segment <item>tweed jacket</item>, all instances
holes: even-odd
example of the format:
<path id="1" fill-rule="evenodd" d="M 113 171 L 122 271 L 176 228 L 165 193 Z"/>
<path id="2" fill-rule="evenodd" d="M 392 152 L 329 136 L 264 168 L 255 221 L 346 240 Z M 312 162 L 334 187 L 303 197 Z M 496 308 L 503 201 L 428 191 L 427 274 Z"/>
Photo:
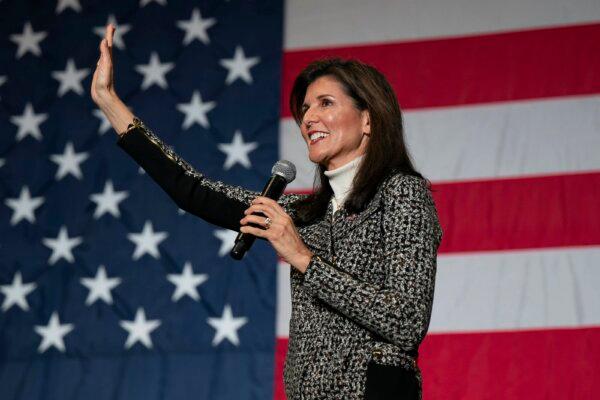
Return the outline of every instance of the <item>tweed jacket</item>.
<path id="1" fill-rule="evenodd" d="M 291 268 L 291 285 L 292 309 L 289 334 L 289 344 L 284 371 L 286 393 L 289 400 L 312 399 L 364 399 L 367 369 L 370 362 L 401 367 L 413 373 L 421 392 L 421 375 L 416 359 L 418 348 L 428 329 L 433 301 L 437 251 L 442 235 L 435 206 L 424 180 L 399 173 L 386 179 L 361 213 L 350 216 L 343 207 L 333 215 L 331 202 L 324 218 L 296 227 L 303 241 L 317 257 L 313 257 L 304 274 Z M 180 208 L 219 226 L 238 231 L 243 212 L 260 193 L 209 179 L 183 160 L 142 122 L 136 118 L 134 127 L 118 139 L 118 144 L 164 189 Z M 294 202 L 306 195 L 286 194 L 278 202 L 291 217 L 295 218 Z"/>

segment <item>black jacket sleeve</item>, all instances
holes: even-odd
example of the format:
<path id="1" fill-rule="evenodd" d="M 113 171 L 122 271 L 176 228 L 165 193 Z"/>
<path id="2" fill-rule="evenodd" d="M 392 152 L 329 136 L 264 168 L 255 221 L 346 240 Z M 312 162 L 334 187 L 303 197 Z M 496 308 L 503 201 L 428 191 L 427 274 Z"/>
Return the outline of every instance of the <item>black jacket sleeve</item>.
<path id="1" fill-rule="evenodd" d="M 143 122 L 136 118 L 134 122 L 134 127 L 118 139 L 117 144 L 135 160 L 146 172 L 174 201 L 183 210 L 199 217 L 212 224 L 235 231 L 239 231 L 240 225 L 239 221 L 244 217 L 243 212 L 260 193 L 209 179 L 195 169 L 180 157 L 146 126 Z M 279 202 L 287 212 L 292 212 L 288 207 L 294 195 L 283 195 Z"/>

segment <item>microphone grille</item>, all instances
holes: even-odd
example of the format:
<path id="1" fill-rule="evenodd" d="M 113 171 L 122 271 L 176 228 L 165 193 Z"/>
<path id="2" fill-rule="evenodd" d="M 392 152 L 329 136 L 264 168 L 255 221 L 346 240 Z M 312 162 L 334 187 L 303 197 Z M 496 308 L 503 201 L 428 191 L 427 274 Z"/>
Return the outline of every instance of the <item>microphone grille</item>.
<path id="1" fill-rule="evenodd" d="M 278 160 L 274 165 L 271 171 L 272 174 L 276 174 L 284 178 L 288 184 L 294 180 L 296 176 L 296 169 L 295 165 L 291 162 L 286 160 Z"/>

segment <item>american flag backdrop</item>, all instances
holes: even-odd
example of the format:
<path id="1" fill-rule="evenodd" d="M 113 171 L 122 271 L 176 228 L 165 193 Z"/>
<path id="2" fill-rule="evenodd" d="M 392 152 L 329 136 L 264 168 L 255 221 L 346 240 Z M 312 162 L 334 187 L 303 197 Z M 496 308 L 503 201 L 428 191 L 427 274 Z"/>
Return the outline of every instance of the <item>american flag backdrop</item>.
<path id="1" fill-rule="evenodd" d="M 260 191 L 278 157 L 278 129 L 282 43 L 283 4 L 279 1 L 33 1 L 4 1 L 0 3 L 0 68 L 1 190 L 0 229 L 1 234 L 0 399 L 269 399 L 273 397 L 277 257 L 262 240 L 242 262 L 236 262 L 227 255 L 236 233 L 212 226 L 178 209 L 174 202 L 115 144 L 117 136 L 90 98 L 89 88 L 99 54 L 98 47 L 108 21 L 115 25 L 114 49 L 116 89 L 120 97 L 143 121 L 192 164 L 211 177 Z"/>
<path id="2" fill-rule="evenodd" d="M 439 256 L 433 315 L 428 335 L 419 351 L 426 399 L 597 399 L 600 395 L 600 177 L 600 2 L 593 0 L 454 0 L 398 1 L 386 0 L 190 1 L 158 0 L 104 1 L 63 0 L 53 1 L 0 0 L 0 399 L 284 399 L 282 376 L 290 316 L 288 267 L 260 240 L 242 262 L 234 262 L 227 254 L 235 235 L 185 213 L 117 147 L 114 131 L 90 99 L 89 89 L 106 23 L 116 25 L 114 44 L 116 89 L 122 100 L 180 155 L 209 177 L 260 191 L 276 159 L 293 160 L 299 172 L 289 191 L 310 192 L 314 170 L 286 104 L 293 79 L 307 62 L 323 56 L 354 57 L 377 66 L 393 84 L 404 112 L 407 140 L 417 168 L 431 180 L 444 234 Z"/>
<path id="3" fill-rule="evenodd" d="M 600 2 L 596 0 L 426 0 L 414 1 L 306 0 L 286 2 L 280 143 L 280 156 L 292 160 L 302 173 L 293 185 L 296 190 L 310 190 L 312 170 L 286 103 L 294 77 L 308 61 L 323 56 L 355 57 L 378 67 L 392 83 L 404 112 L 407 142 L 418 169 L 431 180 L 444 234 L 439 252 L 433 314 L 428 335 L 420 348 L 419 364 L 423 371 L 424 399 L 600 399 L 600 157 Z M 287 345 L 289 310 L 289 288 L 285 272 L 279 275 L 278 346 L 278 366 L 280 370 Z M 283 387 L 278 385 L 276 396 L 283 399 Z"/>

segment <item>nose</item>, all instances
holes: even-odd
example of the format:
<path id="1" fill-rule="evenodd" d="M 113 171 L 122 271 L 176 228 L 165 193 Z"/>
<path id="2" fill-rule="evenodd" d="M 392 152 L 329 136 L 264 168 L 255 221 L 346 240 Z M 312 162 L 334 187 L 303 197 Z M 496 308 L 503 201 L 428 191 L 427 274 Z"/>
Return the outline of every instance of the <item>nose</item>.
<path id="1" fill-rule="evenodd" d="M 304 114 L 302 120 L 302 122 L 308 130 L 314 123 L 318 122 L 318 118 L 317 113 L 312 110 L 312 108 L 308 108 Z"/>

